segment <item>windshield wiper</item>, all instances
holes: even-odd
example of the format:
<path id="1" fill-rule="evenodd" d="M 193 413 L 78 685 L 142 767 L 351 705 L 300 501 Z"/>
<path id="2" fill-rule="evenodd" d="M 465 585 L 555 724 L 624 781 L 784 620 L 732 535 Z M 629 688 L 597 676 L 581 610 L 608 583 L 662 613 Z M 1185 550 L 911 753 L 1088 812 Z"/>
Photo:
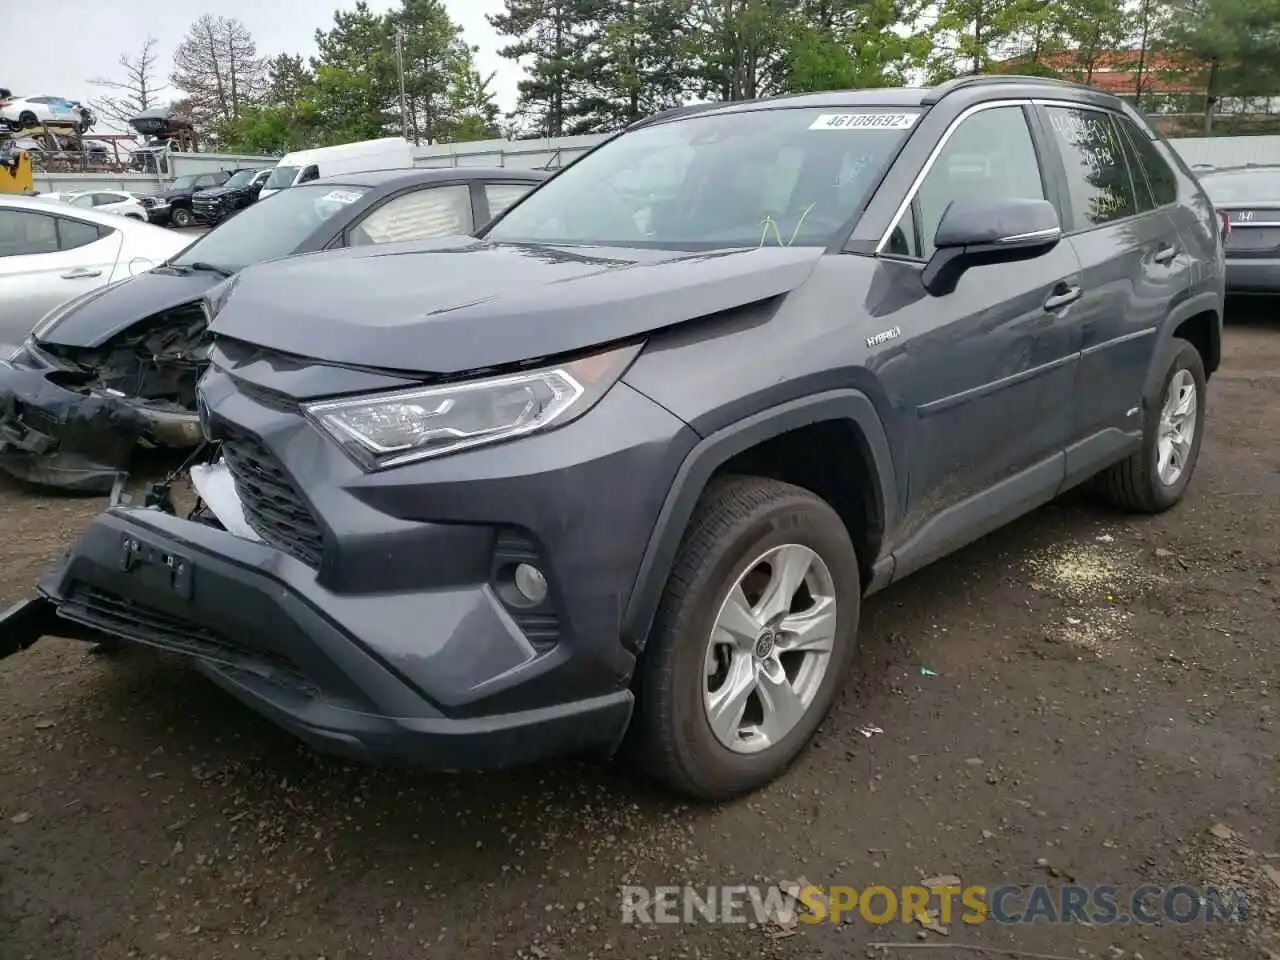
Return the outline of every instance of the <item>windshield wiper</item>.
<path id="1" fill-rule="evenodd" d="M 192 270 L 202 272 L 211 272 L 223 277 L 231 277 L 234 272 L 224 267 L 200 261 L 196 261 L 183 265 Z"/>

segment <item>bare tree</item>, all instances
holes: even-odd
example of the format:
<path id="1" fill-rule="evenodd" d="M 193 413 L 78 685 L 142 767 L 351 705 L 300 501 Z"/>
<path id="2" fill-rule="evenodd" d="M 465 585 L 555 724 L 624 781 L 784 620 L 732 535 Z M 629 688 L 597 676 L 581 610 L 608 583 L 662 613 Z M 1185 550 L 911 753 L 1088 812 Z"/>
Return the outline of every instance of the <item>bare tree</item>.
<path id="1" fill-rule="evenodd" d="M 174 54 L 174 69 L 170 79 L 172 84 L 187 95 L 193 125 L 205 132 L 226 131 L 239 117 L 245 107 L 255 102 L 263 93 L 267 83 L 267 64 L 265 58 L 259 58 L 254 40 L 247 27 L 238 19 L 205 14 L 194 23 Z"/>
<path id="2" fill-rule="evenodd" d="M 99 116 L 126 130 L 130 119 L 142 112 L 158 104 L 158 95 L 167 89 L 167 85 L 158 84 L 155 69 L 158 57 L 155 52 L 156 40 L 148 35 L 136 57 L 121 53 L 118 62 L 122 72 L 118 79 L 94 78 L 87 81 L 91 85 L 114 91 L 90 101 L 90 105 Z"/>

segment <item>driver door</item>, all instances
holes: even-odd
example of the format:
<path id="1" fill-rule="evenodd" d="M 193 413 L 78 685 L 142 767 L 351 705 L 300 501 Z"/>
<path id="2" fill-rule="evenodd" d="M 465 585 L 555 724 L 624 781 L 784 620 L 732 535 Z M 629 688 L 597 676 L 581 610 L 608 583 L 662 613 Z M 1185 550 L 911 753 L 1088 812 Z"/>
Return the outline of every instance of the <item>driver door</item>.
<path id="1" fill-rule="evenodd" d="M 896 575 L 903 575 L 1056 494 L 1063 476 L 1063 451 L 1072 426 L 1073 387 L 1081 341 L 1076 302 L 1081 293 L 1081 268 L 1070 243 L 1064 240 L 1036 259 L 971 267 L 951 294 L 935 297 L 923 292 L 917 273 L 933 253 L 932 237 L 947 206 L 956 198 L 1053 199 L 1052 180 L 1041 168 L 1025 108 L 1011 105 L 980 110 L 959 123 L 937 156 L 884 250 L 881 281 L 902 305 L 882 315 L 876 327 L 899 330 L 903 348 L 894 352 L 892 339 L 881 349 L 880 374 L 891 401 L 911 425 L 905 429 L 908 490 Z"/>

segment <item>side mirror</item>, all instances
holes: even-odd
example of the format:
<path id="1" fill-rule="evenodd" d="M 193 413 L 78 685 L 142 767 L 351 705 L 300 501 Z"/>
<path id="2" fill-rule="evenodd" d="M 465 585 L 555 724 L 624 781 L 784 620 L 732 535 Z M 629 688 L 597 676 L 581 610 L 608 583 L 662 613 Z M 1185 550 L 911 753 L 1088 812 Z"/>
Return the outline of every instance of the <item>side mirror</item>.
<path id="1" fill-rule="evenodd" d="M 982 200 L 974 199 L 959 199 L 951 202 L 943 213 L 934 237 L 935 252 L 924 268 L 921 278 L 926 291 L 933 296 L 942 296 L 953 292 L 965 271 L 976 266 L 1025 260 L 1041 256 L 1057 245 L 1062 233 L 1056 210 L 1049 201 L 1026 199 Z"/>

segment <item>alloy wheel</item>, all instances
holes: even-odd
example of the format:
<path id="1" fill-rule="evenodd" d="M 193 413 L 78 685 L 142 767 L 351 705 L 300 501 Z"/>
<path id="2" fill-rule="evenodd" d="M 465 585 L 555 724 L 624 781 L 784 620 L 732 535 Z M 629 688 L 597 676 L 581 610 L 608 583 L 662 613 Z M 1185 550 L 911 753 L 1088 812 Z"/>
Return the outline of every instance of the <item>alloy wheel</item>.
<path id="1" fill-rule="evenodd" d="M 1163 400 L 1159 423 L 1156 456 L 1157 475 L 1163 485 L 1172 486 L 1178 482 L 1187 466 L 1195 437 L 1198 399 L 1196 382 L 1191 372 L 1184 368 L 1176 370 L 1168 385 Z"/>
<path id="2" fill-rule="evenodd" d="M 830 663 L 836 638 L 837 610 L 834 581 L 825 561 L 813 550 L 800 544 L 784 544 L 772 548 L 757 558 L 735 582 L 722 603 L 708 642 L 705 657 L 704 707 L 712 732 L 721 744 L 735 753 L 755 754 L 779 743 L 797 726 L 815 700 Z"/>

